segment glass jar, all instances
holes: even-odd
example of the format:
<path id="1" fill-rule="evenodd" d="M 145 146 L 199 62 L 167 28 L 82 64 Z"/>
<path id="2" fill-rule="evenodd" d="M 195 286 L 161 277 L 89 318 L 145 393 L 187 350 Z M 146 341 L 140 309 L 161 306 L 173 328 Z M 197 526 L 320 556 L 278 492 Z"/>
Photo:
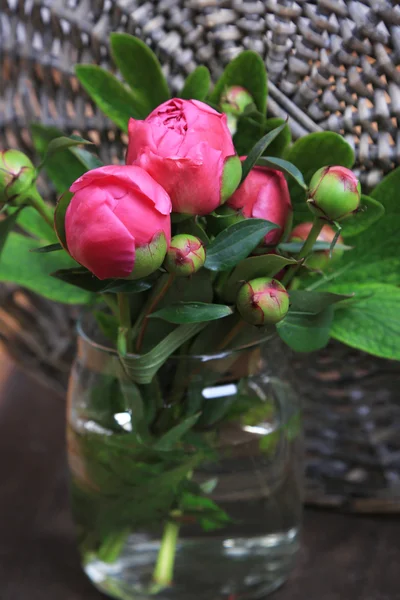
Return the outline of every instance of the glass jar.
<path id="1" fill-rule="evenodd" d="M 98 589 L 116 598 L 142 600 L 152 597 L 162 600 L 247 600 L 261 598 L 281 585 L 290 573 L 297 550 L 302 500 L 302 462 L 299 402 L 290 385 L 284 349 L 277 338 L 273 337 L 237 349 L 206 356 L 178 356 L 167 359 L 150 385 L 133 384 L 115 351 L 92 340 L 80 327 L 78 349 L 71 375 L 68 398 L 68 451 L 71 476 L 71 499 L 84 571 Z"/>

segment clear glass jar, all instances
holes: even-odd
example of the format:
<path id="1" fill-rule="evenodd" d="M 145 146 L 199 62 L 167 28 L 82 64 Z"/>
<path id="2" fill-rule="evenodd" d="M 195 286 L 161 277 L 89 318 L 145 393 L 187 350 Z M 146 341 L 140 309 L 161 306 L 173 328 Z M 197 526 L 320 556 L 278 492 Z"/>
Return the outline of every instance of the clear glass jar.
<path id="1" fill-rule="evenodd" d="M 182 356 L 169 358 L 158 372 L 158 382 L 139 386 L 129 381 L 116 352 L 93 341 L 80 329 L 78 350 L 71 374 L 68 401 L 68 450 L 71 475 L 71 498 L 84 570 L 97 588 L 116 598 L 142 600 L 152 597 L 162 600 L 245 600 L 261 598 L 281 585 L 290 573 L 297 550 L 302 500 L 302 452 L 299 402 L 290 385 L 284 349 L 275 337 L 234 350 L 208 356 Z"/>

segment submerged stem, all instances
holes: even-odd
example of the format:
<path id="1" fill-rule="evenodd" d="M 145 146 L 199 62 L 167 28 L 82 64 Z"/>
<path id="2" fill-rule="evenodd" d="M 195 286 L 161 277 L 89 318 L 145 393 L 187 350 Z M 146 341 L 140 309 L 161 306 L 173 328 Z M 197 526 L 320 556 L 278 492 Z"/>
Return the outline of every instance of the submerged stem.
<path id="1" fill-rule="evenodd" d="M 121 292 L 117 294 L 119 311 L 120 326 L 126 333 L 126 351 L 131 352 L 132 348 L 131 325 L 131 320 L 129 298 L 127 294 Z"/>
<path id="2" fill-rule="evenodd" d="M 159 584 L 164 586 L 168 586 L 172 584 L 177 541 L 179 532 L 179 524 L 175 521 L 170 520 L 166 524 L 164 530 L 160 548 L 153 576 L 154 581 Z"/>

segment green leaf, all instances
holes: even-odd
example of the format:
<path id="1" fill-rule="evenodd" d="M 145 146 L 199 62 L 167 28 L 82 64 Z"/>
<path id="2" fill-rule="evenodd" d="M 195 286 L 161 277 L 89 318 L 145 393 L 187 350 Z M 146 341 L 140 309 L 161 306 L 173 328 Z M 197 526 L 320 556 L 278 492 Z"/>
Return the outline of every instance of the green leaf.
<path id="1" fill-rule="evenodd" d="M 363 284 L 352 284 L 352 289 L 355 294 L 355 301 L 348 304 L 335 311 L 334 319 L 331 329 L 331 335 L 338 340 L 348 345 L 370 353 L 383 358 L 400 360 L 400 289 L 393 285 L 370 282 Z M 339 285 L 332 288 L 338 293 L 347 292 L 347 285 Z"/>
<path id="2" fill-rule="evenodd" d="M 295 165 L 302 172 L 306 184 L 308 185 L 313 174 L 321 167 L 331 165 L 339 165 L 351 168 L 355 159 L 353 150 L 343 137 L 333 132 L 315 132 L 300 138 L 285 152 L 284 158 Z M 289 186 L 292 203 L 295 208 L 295 215 L 297 219 L 304 220 L 309 219 L 311 214 L 305 203 L 306 198 L 305 193 L 296 182 L 289 182 Z"/>
<path id="3" fill-rule="evenodd" d="M 180 94 L 180 97 L 184 99 L 196 99 L 203 102 L 206 98 L 210 88 L 211 82 L 210 74 L 208 68 L 202 65 L 200 65 L 191 72 L 187 78 Z"/>
<path id="4" fill-rule="evenodd" d="M 277 137 L 284 128 L 285 124 L 282 124 L 275 129 L 271 131 L 261 138 L 250 151 L 247 157 L 242 164 L 242 177 L 241 182 L 243 182 L 253 167 L 257 162 L 268 147 L 271 142 Z"/>
<path id="5" fill-rule="evenodd" d="M 296 254 L 300 252 L 304 244 L 303 240 L 302 242 L 287 242 L 281 243 L 277 246 L 277 250 L 279 251 Z M 331 242 L 316 241 L 312 248 L 312 252 L 327 250 L 330 250 Z M 348 246 L 344 244 L 337 243 L 335 246 L 335 250 L 351 250 L 353 246 Z"/>
<path id="6" fill-rule="evenodd" d="M 65 218 L 68 207 L 72 199 L 73 195 L 71 192 L 66 192 L 62 194 L 57 203 L 54 214 L 54 225 L 57 236 L 60 241 L 62 246 L 67 250 L 67 245 L 65 229 Z"/>
<path id="7" fill-rule="evenodd" d="M 143 118 L 143 114 L 138 107 L 138 102 L 134 95 L 113 75 L 104 69 L 96 65 L 84 64 L 75 66 L 75 71 L 80 83 L 95 103 L 105 115 L 111 119 L 115 124 L 125 132 L 128 130 L 128 122 L 131 117 L 138 119 Z"/>
<path id="8" fill-rule="evenodd" d="M 320 312 L 315 314 L 304 313 L 290 310 L 285 318 L 277 324 L 277 331 L 282 340 L 291 348 L 297 352 L 309 352 L 318 350 L 326 346 L 330 338 L 330 329 L 333 317 L 334 310 L 332 304 Z"/>
<path id="9" fill-rule="evenodd" d="M 360 207 L 359 211 L 341 223 L 342 230 L 341 233 L 343 237 L 349 237 L 357 235 L 367 229 L 383 216 L 385 210 L 383 205 L 376 200 L 363 194 L 361 197 Z"/>
<path id="10" fill-rule="evenodd" d="M 264 126 L 264 135 L 282 125 L 284 126 L 280 134 L 275 139 L 268 147 L 268 155 L 275 157 L 281 157 L 288 146 L 291 142 L 292 137 L 290 128 L 286 120 L 281 118 L 270 118 L 265 121 Z"/>
<path id="11" fill-rule="evenodd" d="M 58 251 L 63 249 L 63 248 L 59 242 L 45 246 L 32 249 L 31 252 L 40 253 L 48 253 Z"/>
<path id="12" fill-rule="evenodd" d="M 91 302 L 93 295 L 54 279 L 48 275 L 56 269 L 69 267 L 75 263 L 66 253 L 48 254 L 38 255 L 30 251 L 38 246 L 38 241 L 16 233 L 11 233 L 8 237 L 0 264 L 0 280 L 20 285 L 40 294 L 52 300 L 69 304 L 85 304 Z"/>
<path id="13" fill-rule="evenodd" d="M 55 156 L 50 156 L 46 162 L 45 167 L 46 172 L 56 188 L 57 193 L 62 194 L 84 173 L 92 167 L 87 165 L 95 161 L 99 164 L 99 159 L 84 149 L 73 147 L 61 151 Z M 42 158 L 45 154 L 49 143 L 54 139 L 63 136 L 63 132 L 54 127 L 37 124 L 32 124 L 31 127 L 33 142 L 36 149 Z"/>
<path id="14" fill-rule="evenodd" d="M 121 390 L 125 401 L 125 408 L 130 411 L 133 430 L 140 434 L 145 433 L 144 425 L 143 423 L 145 415 L 143 399 L 138 386 L 130 380 L 126 381 L 123 379 L 119 380 Z"/>
<path id="15" fill-rule="evenodd" d="M 170 98 L 168 86 L 159 62 L 156 56 L 152 51 L 143 41 L 138 38 L 125 33 L 112 33 L 110 37 L 111 50 L 113 58 L 116 64 L 125 80 L 132 89 L 135 97 L 141 102 L 140 111 L 141 115 L 134 118 L 144 118 L 155 108 Z"/>
<path id="16" fill-rule="evenodd" d="M 160 451 L 165 451 L 172 450 L 175 445 L 180 442 L 182 438 L 195 424 L 199 420 L 200 412 L 183 420 L 171 429 L 160 438 L 157 441 L 153 446 L 154 449 Z"/>
<path id="17" fill-rule="evenodd" d="M 223 527 L 232 522 L 232 520 L 227 513 L 220 508 L 214 501 L 209 498 L 188 492 L 185 492 L 180 503 L 180 507 L 186 516 L 190 516 L 196 518 L 205 531 L 211 531 Z"/>
<path id="18" fill-rule="evenodd" d="M 290 178 L 294 179 L 295 182 L 305 190 L 308 188 L 304 181 L 303 175 L 297 167 L 291 163 L 283 159 L 267 156 L 269 157 L 262 157 L 257 161 L 257 165 L 264 166 L 269 168 L 276 169 L 282 172 Z"/>
<path id="19" fill-rule="evenodd" d="M 247 90 L 251 95 L 258 110 L 265 115 L 267 104 L 267 76 L 265 66 L 261 57 L 257 53 L 247 50 L 240 54 L 232 61 L 227 66 L 210 95 L 210 101 L 219 106 L 220 98 L 226 88 L 235 85 L 241 86 Z"/>
<path id="20" fill-rule="evenodd" d="M 199 302 L 182 302 L 180 303 L 170 305 L 155 312 L 150 315 L 151 318 L 159 318 L 171 323 L 177 324 L 194 323 L 206 322 L 223 318 L 232 314 L 233 310 L 228 306 L 217 304 L 211 304 Z"/>
<path id="21" fill-rule="evenodd" d="M 274 277 L 280 270 L 289 265 L 297 264 L 297 260 L 290 258 L 285 258 L 281 256 L 273 254 L 267 254 L 265 255 L 250 257 L 240 262 L 233 271 L 223 289 L 223 297 L 232 302 L 236 300 L 237 294 L 243 282 L 259 277 Z"/>
<path id="22" fill-rule="evenodd" d="M 121 292 L 134 294 L 143 292 L 151 288 L 153 284 L 152 278 L 137 280 L 122 280 L 116 279 L 100 280 L 84 267 L 77 266 L 67 269 L 59 269 L 50 275 L 59 280 L 69 283 L 69 284 L 94 293 L 117 293 Z"/>
<path id="23" fill-rule="evenodd" d="M 133 356 L 129 355 L 125 358 L 120 359 L 128 376 L 134 381 L 140 384 L 149 384 L 160 367 L 171 354 L 185 342 L 195 335 L 205 327 L 205 323 L 190 324 L 181 325 L 175 329 L 168 335 L 149 352 L 141 356 Z"/>
<path id="24" fill-rule="evenodd" d="M 353 297 L 353 294 L 340 294 L 329 292 L 316 292 L 310 291 L 297 290 L 293 291 L 290 291 L 290 308 L 291 312 L 299 312 L 307 314 L 318 314 L 328 306 Z"/>
<path id="25" fill-rule="evenodd" d="M 68 137 L 64 136 L 61 136 L 52 140 L 47 147 L 46 152 L 38 169 L 41 169 L 49 157 L 59 152 L 75 146 L 92 144 L 93 143 L 78 136 L 72 136 Z"/>
<path id="26" fill-rule="evenodd" d="M 17 224 L 21 229 L 41 240 L 54 243 L 58 240 L 54 230 L 50 226 L 42 217 L 34 207 L 27 206 L 19 214 Z"/>
<path id="27" fill-rule="evenodd" d="M 23 208 L 22 206 L 13 213 L 6 217 L 0 220 L 0 256 L 2 253 L 8 237 L 14 227 L 16 223 L 20 213 Z"/>
<path id="28" fill-rule="evenodd" d="M 106 337 L 114 343 L 116 343 L 118 335 L 118 331 L 119 323 L 118 319 L 113 315 L 100 311 L 94 311 L 93 314 L 100 329 L 104 336 Z"/>
<path id="29" fill-rule="evenodd" d="M 248 256 L 267 234 L 279 226 L 262 219 L 248 219 L 232 225 L 217 235 L 207 248 L 205 267 L 210 270 L 215 271 L 222 271 L 227 270 L 233 267 L 239 262 Z"/>
<path id="30" fill-rule="evenodd" d="M 280 134 L 272 141 L 268 147 L 268 154 L 271 156 L 281 156 L 291 140 L 291 134 L 290 129 L 286 121 L 280 118 L 265 119 L 265 115 L 254 111 L 249 113 L 245 113 L 238 118 L 237 125 L 237 129 L 233 139 L 236 150 L 239 156 L 246 156 L 257 142 L 266 134 L 281 125 L 285 125 Z"/>

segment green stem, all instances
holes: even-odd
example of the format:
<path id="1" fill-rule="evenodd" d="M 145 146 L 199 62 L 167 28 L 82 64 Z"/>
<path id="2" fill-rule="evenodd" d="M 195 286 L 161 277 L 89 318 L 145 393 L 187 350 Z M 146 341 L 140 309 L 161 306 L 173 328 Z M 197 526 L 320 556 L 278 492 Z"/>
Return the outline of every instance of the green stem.
<path id="1" fill-rule="evenodd" d="M 179 529 L 179 524 L 175 521 L 168 521 L 165 526 L 161 543 L 153 576 L 154 581 L 159 584 L 165 586 L 171 585 L 173 578 L 173 574 L 176 550 L 176 544 L 178 539 Z"/>
<path id="2" fill-rule="evenodd" d="M 32 187 L 27 195 L 27 199 L 32 207 L 34 207 L 41 216 L 52 229 L 54 229 L 54 214 L 52 209 L 46 204 L 36 188 Z"/>
<path id="3" fill-rule="evenodd" d="M 158 304 L 162 299 L 172 284 L 175 278 L 174 274 L 170 274 L 161 288 L 158 290 L 143 314 L 139 318 L 139 323 L 135 324 L 135 330 L 139 329 L 136 345 L 137 352 L 139 352 L 143 342 L 144 336 L 147 326 L 149 316 L 154 310 Z"/>
<path id="4" fill-rule="evenodd" d="M 119 307 L 118 303 L 115 299 L 114 294 L 108 293 L 105 293 L 101 294 L 103 300 L 111 310 L 113 314 L 117 317 L 119 317 Z"/>
<path id="5" fill-rule="evenodd" d="M 312 251 L 312 249 L 319 235 L 324 224 L 324 221 L 315 216 L 312 228 L 308 236 L 297 257 L 297 261 L 306 258 Z M 297 264 L 290 268 L 285 275 L 282 280 L 282 284 L 286 286 L 289 284 L 301 266 L 301 264 Z"/>
<path id="6" fill-rule="evenodd" d="M 119 311 L 120 324 L 121 328 L 125 330 L 126 334 L 126 351 L 131 353 L 132 349 L 131 324 L 131 320 L 129 298 L 127 294 L 121 292 L 117 294 Z"/>

